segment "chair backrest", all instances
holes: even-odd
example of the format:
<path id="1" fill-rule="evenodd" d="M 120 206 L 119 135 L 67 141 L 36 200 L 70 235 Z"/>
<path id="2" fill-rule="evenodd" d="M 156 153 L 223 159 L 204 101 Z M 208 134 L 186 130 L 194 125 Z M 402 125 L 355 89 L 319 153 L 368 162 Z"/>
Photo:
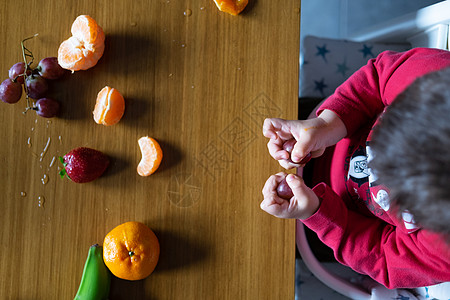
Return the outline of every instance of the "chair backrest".
<path id="1" fill-rule="evenodd" d="M 303 40 L 301 45 L 300 62 L 300 71 L 299 94 L 300 98 L 307 97 L 323 98 L 331 95 L 338 86 L 344 82 L 347 78 L 361 67 L 367 63 L 369 59 L 375 58 L 378 54 L 386 50 L 399 51 L 405 51 L 412 47 L 408 44 L 392 44 L 374 43 L 354 42 L 350 41 L 325 38 L 321 38 L 313 36 L 306 36 Z"/>

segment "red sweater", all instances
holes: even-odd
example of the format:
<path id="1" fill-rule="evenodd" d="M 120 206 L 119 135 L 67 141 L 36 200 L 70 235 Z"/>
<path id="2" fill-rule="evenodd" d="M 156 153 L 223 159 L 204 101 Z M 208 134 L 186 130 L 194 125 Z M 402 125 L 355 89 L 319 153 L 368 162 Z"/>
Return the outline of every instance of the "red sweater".
<path id="1" fill-rule="evenodd" d="M 320 171 L 327 179 L 328 184 L 320 183 L 312 189 L 322 201 L 318 212 L 302 222 L 318 234 L 319 238 L 333 250 L 337 260 L 358 272 L 366 274 L 389 288 L 430 286 L 441 282 L 450 281 L 450 247 L 437 235 L 417 227 L 411 214 L 402 211 L 402 218 L 398 217 L 398 210 L 389 203 L 389 189 L 377 183 L 367 164 L 371 157 L 369 143 L 371 130 L 380 114 L 414 79 L 429 72 L 450 66 L 450 52 L 442 50 L 423 48 L 417 48 L 403 53 L 387 51 L 372 59 L 345 82 L 321 106 L 318 113 L 325 109 L 334 110 L 346 125 L 348 136 L 337 144 L 333 151 L 321 158 L 321 166 L 327 165 L 328 174 Z"/>

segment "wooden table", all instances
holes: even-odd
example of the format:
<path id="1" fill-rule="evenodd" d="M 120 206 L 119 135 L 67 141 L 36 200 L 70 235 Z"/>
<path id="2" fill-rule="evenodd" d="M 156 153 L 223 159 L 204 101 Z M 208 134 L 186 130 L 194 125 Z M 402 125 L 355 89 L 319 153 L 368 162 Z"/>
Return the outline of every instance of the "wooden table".
<path id="1" fill-rule="evenodd" d="M 40 35 L 25 43 L 37 61 L 48 56 L 56 56 L 59 44 L 70 35 L 70 26 L 78 15 L 87 14 L 96 19 L 106 32 L 106 50 L 98 64 L 92 69 L 71 74 L 51 84 L 50 94 L 61 102 L 63 112 L 59 118 L 43 119 L 31 111 L 24 116 L 25 100 L 13 105 L 0 102 L 0 170 L 1 212 L 0 299 L 72 299 L 78 287 L 89 246 L 103 241 L 104 236 L 117 225 L 132 220 L 143 222 L 153 229 L 160 241 L 161 253 L 158 267 L 147 279 L 135 282 L 113 279 L 110 299 L 294 299 L 295 221 L 278 220 L 260 210 L 261 190 L 266 178 L 282 169 L 269 156 L 261 129 L 264 117 L 296 118 L 297 112 L 300 1 L 252 1 L 240 16 L 219 12 L 212 0 L 95 1 L 87 0 L 70 1 L 6 0 L 0 4 L 0 24 L 2 81 L 8 77 L 8 67 L 21 60 L 20 40 L 36 33 Z M 90 183 L 79 184 L 58 177 L 58 157 L 79 146 L 91 147 L 107 154 L 112 162 L 104 176 Z M 119 124 L 109 127 L 95 124 L 92 116 L 96 95 L 106 84 L 118 89 L 126 99 L 126 112 Z M 135 170 L 141 157 L 137 139 L 147 134 L 160 141 L 165 156 L 159 170 L 149 177 L 140 177 Z"/>

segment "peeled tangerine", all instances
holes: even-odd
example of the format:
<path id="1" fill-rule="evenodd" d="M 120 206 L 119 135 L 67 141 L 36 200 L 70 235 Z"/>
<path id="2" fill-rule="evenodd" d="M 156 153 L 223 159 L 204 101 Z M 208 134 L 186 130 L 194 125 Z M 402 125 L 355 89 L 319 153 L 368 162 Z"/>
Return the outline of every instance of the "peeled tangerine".
<path id="1" fill-rule="evenodd" d="M 158 168 L 161 162 L 163 155 L 162 150 L 158 142 L 154 139 L 150 137 L 146 136 L 145 137 L 141 137 L 138 141 L 139 146 L 142 154 L 142 158 L 139 164 L 138 163 L 137 171 L 140 176 L 148 176 L 154 173 Z"/>
<path id="2" fill-rule="evenodd" d="M 113 125 L 119 122 L 122 117 L 124 113 L 125 106 L 125 102 L 123 97 L 119 91 L 115 89 L 108 86 L 106 86 L 98 93 L 96 102 L 93 113 L 94 120 L 98 124 L 107 125 L 105 126 Z"/>
<path id="3" fill-rule="evenodd" d="M 104 42 L 105 40 L 105 35 L 102 29 L 92 17 L 85 15 L 79 15 L 72 24 L 71 30 L 72 36 L 62 42 L 58 50 L 58 62 L 61 67 L 72 71 L 85 70 L 95 66 L 103 54 L 105 46 Z"/>

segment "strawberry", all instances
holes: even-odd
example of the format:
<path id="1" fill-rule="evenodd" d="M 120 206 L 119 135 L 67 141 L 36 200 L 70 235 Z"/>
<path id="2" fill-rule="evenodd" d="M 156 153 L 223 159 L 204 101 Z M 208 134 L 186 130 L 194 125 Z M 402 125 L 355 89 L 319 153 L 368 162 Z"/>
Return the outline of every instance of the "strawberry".
<path id="1" fill-rule="evenodd" d="M 109 159 L 106 155 L 99 151 L 94 149 L 84 147 L 80 147 L 72 150 L 62 157 L 59 158 L 64 165 L 64 169 L 60 171 L 61 177 L 67 176 L 73 181 L 77 183 L 84 183 L 92 181 L 101 176 L 109 165 Z"/>

